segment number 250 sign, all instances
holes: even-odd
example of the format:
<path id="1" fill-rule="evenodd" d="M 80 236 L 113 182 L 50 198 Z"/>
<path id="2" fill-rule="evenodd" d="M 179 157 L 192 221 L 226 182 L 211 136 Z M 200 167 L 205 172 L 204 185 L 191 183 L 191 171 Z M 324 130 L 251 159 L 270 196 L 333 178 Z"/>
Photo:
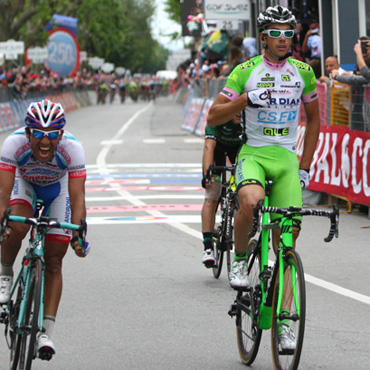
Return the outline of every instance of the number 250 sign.
<path id="1" fill-rule="evenodd" d="M 57 29 L 50 31 L 47 47 L 48 49 L 48 58 L 45 62 L 46 66 L 50 68 L 52 72 L 57 73 L 61 76 L 73 76 L 77 72 L 79 65 L 80 51 L 78 41 L 71 31 L 62 27 L 58 27 Z"/>

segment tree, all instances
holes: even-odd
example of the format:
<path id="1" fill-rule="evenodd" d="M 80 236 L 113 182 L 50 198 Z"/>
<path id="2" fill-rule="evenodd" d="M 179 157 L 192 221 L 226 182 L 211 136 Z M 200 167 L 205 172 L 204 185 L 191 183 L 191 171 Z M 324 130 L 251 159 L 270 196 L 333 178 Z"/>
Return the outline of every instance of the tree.
<path id="1" fill-rule="evenodd" d="M 52 18 L 53 14 L 57 14 L 77 18 L 78 22 L 77 38 L 80 44 L 81 50 L 87 51 L 89 56 L 97 56 L 103 58 L 107 61 L 135 71 L 140 68 L 144 71 L 154 71 L 154 66 L 165 65 L 167 51 L 152 38 L 150 20 L 154 13 L 154 0 L 44 0 L 0 0 L 0 41 L 5 41 L 9 39 L 21 40 L 25 42 L 26 48 L 45 45 L 48 33 L 44 31 L 45 26 Z"/>

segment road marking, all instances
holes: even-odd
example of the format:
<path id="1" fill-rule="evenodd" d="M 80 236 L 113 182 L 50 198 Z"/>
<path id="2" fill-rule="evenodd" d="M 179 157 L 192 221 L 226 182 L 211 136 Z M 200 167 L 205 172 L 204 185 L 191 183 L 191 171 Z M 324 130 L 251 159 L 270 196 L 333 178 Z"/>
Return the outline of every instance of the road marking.
<path id="1" fill-rule="evenodd" d="M 192 195 L 186 194 L 180 195 L 167 194 L 163 195 L 150 195 L 136 196 L 137 199 L 154 200 L 160 200 L 164 199 L 168 200 L 173 199 L 183 199 L 181 200 L 191 199 L 204 200 L 204 194 L 200 195 Z M 86 202 L 105 202 L 121 200 L 127 200 L 130 198 L 123 196 L 105 196 L 101 197 L 86 197 Z"/>
<path id="2" fill-rule="evenodd" d="M 143 139 L 143 143 L 148 144 L 162 144 L 166 142 L 165 139 L 161 139 L 157 138 L 159 139 Z"/>
<path id="3" fill-rule="evenodd" d="M 185 186 L 127 186 L 123 187 L 115 186 L 111 183 L 107 184 L 111 187 L 103 187 L 105 186 L 97 187 L 86 187 L 85 191 L 88 193 L 114 192 L 118 193 L 122 192 L 121 196 L 122 195 L 126 196 L 126 200 L 134 202 L 133 204 L 137 204 L 133 201 L 133 198 L 137 199 L 137 197 L 130 194 L 124 192 L 135 191 L 174 191 L 178 192 L 183 191 L 187 192 L 188 191 L 204 191 L 203 187 Z"/>
<path id="4" fill-rule="evenodd" d="M 171 225 L 177 225 L 181 223 L 200 223 L 201 219 L 200 213 L 199 215 L 189 215 L 159 216 L 139 216 L 117 217 L 88 217 L 86 218 L 88 225 L 114 225 L 144 223 L 167 223 Z"/>
<path id="5" fill-rule="evenodd" d="M 87 218 L 89 224 L 99 225 L 103 222 L 108 223 L 112 223 L 114 219 L 115 224 L 132 222 L 133 223 L 149 223 L 158 222 L 165 223 L 179 230 L 200 240 L 203 239 L 202 233 L 191 228 L 184 223 L 200 223 L 200 215 L 196 216 L 167 216 L 156 210 L 146 212 L 150 215 L 143 219 L 136 218 L 129 221 L 124 221 L 117 218 Z M 110 168 L 115 168 L 119 167 L 126 168 L 136 168 L 134 167 L 147 168 L 163 167 L 170 168 L 181 168 L 176 164 L 136 164 L 106 165 L 106 157 L 112 145 L 107 143 L 98 154 L 96 166 L 87 166 L 87 168 L 96 168 L 102 176 L 110 174 Z M 307 281 L 315 285 L 354 300 L 370 305 L 370 297 L 363 295 L 315 277 L 305 274 Z M 118 140 L 134 121 L 152 105 L 152 102 L 137 112 L 125 123 L 113 138 L 113 141 Z M 134 205 L 138 205 L 145 206 L 146 204 L 122 188 L 116 192 L 122 197 Z M 182 166 L 193 167 L 188 164 L 182 164 Z M 201 166 L 199 163 L 195 165 L 199 169 Z"/>
<path id="6" fill-rule="evenodd" d="M 100 213 L 129 212 L 146 212 L 154 210 L 167 211 L 196 211 L 200 212 L 202 208 L 202 204 L 169 204 L 165 203 L 165 204 L 136 205 L 106 206 L 92 206 L 87 209 L 88 214 L 95 213 Z"/>
<path id="7" fill-rule="evenodd" d="M 184 143 L 188 143 L 190 144 L 195 143 L 199 143 L 204 144 L 204 139 L 196 138 L 185 138 L 184 141 Z"/>
<path id="8" fill-rule="evenodd" d="M 104 146 L 105 145 L 118 145 L 123 143 L 123 141 L 121 140 L 104 140 L 106 141 L 101 141 L 100 145 Z"/>

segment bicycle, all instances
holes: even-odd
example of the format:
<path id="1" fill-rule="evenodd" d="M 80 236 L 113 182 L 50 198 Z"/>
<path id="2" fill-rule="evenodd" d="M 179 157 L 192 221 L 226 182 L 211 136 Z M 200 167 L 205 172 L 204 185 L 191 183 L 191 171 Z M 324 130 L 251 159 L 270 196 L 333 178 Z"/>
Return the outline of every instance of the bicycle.
<path id="1" fill-rule="evenodd" d="M 305 324 L 306 306 L 305 281 L 303 267 L 300 256 L 293 247 L 292 225 L 294 216 L 304 216 L 309 215 L 330 217 L 330 229 L 329 234 L 323 241 L 330 242 L 334 236 L 338 237 L 339 208 L 334 204 L 332 211 L 305 209 L 298 207 L 281 208 L 268 206 L 268 196 L 273 182 L 269 181 L 266 184 L 266 195 L 265 200 L 261 199 L 253 210 L 253 222 L 252 231 L 247 235 L 251 238 L 260 230 L 259 239 L 252 239 L 247 247 L 248 269 L 250 287 L 242 291 L 238 291 L 237 296 L 229 311 L 229 315 L 236 318 L 236 328 L 238 348 L 242 363 L 249 366 L 254 362 L 258 352 L 263 330 L 271 329 L 271 336 L 272 354 L 274 369 L 291 370 L 298 369 L 303 343 Z M 281 233 L 279 245 L 273 267 L 269 266 L 268 258 L 270 239 L 270 233 L 271 229 L 280 229 Z M 278 337 L 283 324 L 296 339 L 296 349 L 284 350 L 279 347 Z M 279 222 L 270 222 L 269 213 L 276 213 L 282 215 Z"/>
<path id="2" fill-rule="evenodd" d="M 44 238 L 47 231 L 52 228 L 58 228 L 78 231 L 80 244 L 85 246 L 85 238 L 87 226 L 85 220 L 81 220 L 81 225 L 77 225 L 63 222 L 59 222 L 55 219 L 40 215 L 43 204 L 42 201 L 38 201 L 34 218 L 30 218 L 10 215 L 10 208 L 5 211 L 1 221 L 0 241 L 2 241 L 3 236 L 10 227 L 8 222 L 16 222 L 31 225 L 29 244 L 23 257 L 20 271 L 15 281 L 11 290 L 9 302 L 2 307 L 3 311 L 0 316 L 0 322 L 5 324 L 5 328 L 4 333 L 7 344 L 10 350 L 10 370 L 31 370 L 32 362 L 36 357 L 37 353 L 36 343 L 37 333 L 45 331 L 43 327 L 44 307 L 43 301 L 44 291 L 44 273 L 45 269 L 44 254 Z M 52 354 L 44 351 L 42 359 L 50 360 Z"/>
<path id="3" fill-rule="evenodd" d="M 235 169 L 235 165 L 231 166 L 217 166 L 212 163 L 207 171 L 207 177 L 209 181 L 214 173 L 221 173 L 220 179 L 221 181 L 221 194 L 218 200 L 215 210 L 216 216 L 219 208 L 221 212 L 221 219 L 219 224 L 215 227 L 213 235 L 213 251 L 216 262 L 212 268 L 214 277 L 219 278 L 222 268 L 224 252 L 226 252 L 228 274 L 231 268 L 231 252 L 233 248 L 233 219 L 235 213 L 239 207 L 239 200 L 237 196 L 234 180 Z M 228 177 L 228 172 L 231 175 Z"/>

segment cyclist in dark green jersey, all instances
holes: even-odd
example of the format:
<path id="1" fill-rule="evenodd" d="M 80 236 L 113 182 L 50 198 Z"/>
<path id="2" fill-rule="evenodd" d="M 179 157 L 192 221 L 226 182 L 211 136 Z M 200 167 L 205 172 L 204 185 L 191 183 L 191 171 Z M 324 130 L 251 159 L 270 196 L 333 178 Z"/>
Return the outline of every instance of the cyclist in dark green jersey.
<path id="1" fill-rule="evenodd" d="M 231 163 L 235 163 L 235 160 L 242 141 L 241 137 L 242 133 L 242 128 L 240 122 L 240 114 L 224 124 L 212 128 L 207 125 L 205 132 L 205 142 L 203 158 L 203 174 L 202 185 L 205 189 L 205 198 L 202 210 L 202 228 L 204 249 L 202 263 L 208 268 L 214 267 L 215 259 L 212 246 L 212 239 L 215 221 L 215 208 L 221 192 L 220 175 L 213 176 L 213 181 L 209 184 L 206 174 L 210 164 L 214 163 L 218 166 L 222 166 L 226 164 L 226 157 L 228 157 Z"/>

